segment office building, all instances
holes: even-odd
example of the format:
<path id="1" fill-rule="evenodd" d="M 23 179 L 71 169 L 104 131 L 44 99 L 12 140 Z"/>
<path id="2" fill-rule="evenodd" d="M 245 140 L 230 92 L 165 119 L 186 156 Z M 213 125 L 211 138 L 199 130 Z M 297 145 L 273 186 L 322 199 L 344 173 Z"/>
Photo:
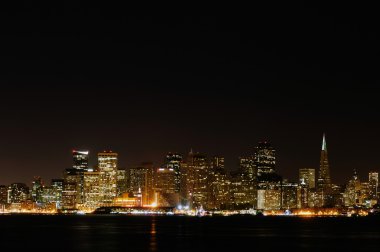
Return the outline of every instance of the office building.
<path id="1" fill-rule="evenodd" d="M 306 186 L 310 189 L 314 189 L 315 187 L 315 169 L 311 168 L 303 168 L 299 169 L 299 181 L 300 185 L 302 183 L 306 184 Z"/>
<path id="2" fill-rule="evenodd" d="M 112 205 L 113 200 L 117 195 L 117 181 L 118 159 L 118 154 L 114 152 L 110 151 L 106 151 L 98 154 L 98 167 L 100 175 L 100 196 L 101 200 L 104 205 Z"/>

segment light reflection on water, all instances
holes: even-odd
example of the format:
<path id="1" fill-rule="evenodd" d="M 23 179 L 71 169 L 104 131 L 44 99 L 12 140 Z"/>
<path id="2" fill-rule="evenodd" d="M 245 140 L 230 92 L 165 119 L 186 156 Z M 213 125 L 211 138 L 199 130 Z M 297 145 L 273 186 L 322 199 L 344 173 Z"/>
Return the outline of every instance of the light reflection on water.
<path id="1" fill-rule="evenodd" d="M 318 218 L 305 220 L 300 218 L 272 217 L 257 218 L 251 217 L 202 217 L 150 216 L 0 216 L 0 239 L 5 249 L 20 250 L 31 250 L 40 248 L 40 243 L 35 241 L 43 241 L 44 245 L 51 245 L 59 251 L 193 251 L 229 251 L 234 252 L 248 247 L 267 251 L 282 250 L 285 246 L 296 250 L 319 251 L 323 250 L 348 251 L 356 250 L 365 251 L 376 251 L 380 242 L 380 218 L 371 219 L 367 218 Z"/>
<path id="2" fill-rule="evenodd" d="M 150 245 L 149 247 L 150 251 L 157 251 L 156 228 L 156 220 L 154 215 L 151 220 L 151 224 L 150 237 Z"/>

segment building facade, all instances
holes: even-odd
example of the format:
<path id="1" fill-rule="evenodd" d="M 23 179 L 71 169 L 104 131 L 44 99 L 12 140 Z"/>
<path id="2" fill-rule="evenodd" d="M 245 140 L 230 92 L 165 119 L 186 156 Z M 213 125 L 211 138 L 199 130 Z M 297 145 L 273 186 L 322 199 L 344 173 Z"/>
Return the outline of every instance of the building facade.
<path id="1" fill-rule="evenodd" d="M 110 151 L 106 151 L 98 154 L 98 167 L 100 175 L 100 182 L 99 180 L 100 188 L 100 198 L 103 205 L 112 205 L 113 200 L 117 195 L 117 181 L 118 159 L 118 154 L 114 152 Z"/>

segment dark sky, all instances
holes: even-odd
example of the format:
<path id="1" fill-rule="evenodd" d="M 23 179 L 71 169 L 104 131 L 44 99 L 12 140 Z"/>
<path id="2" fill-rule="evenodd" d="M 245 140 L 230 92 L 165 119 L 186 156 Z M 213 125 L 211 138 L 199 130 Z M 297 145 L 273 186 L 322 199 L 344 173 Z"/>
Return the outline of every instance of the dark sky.
<path id="1" fill-rule="evenodd" d="M 121 166 L 126 167 L 150 160 L 159 165 L 168 151 L 188 152 L 190 148 L 211 155 L 226 156 L 228 169 L 236 169 L 237 156 L 251 154 L 258 140 L 269 140 L 277 150 L 278 172 L 295 181 L 300 167 L 318 168 L 322 136 L 326 132 L 333 182 L 342 183 L 350 177 L 354 168 L 358 169 L 362 179 L 367 180 L 368 170 L 380 170 L 379 75 L 379 29 L 376 18 L 370 7 L 332 8 L 305 6 L 258 6 L 250 14 L 213 16 L 131 16 L 121 8 L 64 8 L 50 9 L 27 5 L 15 12 L 2 11 L 0 16 L 2 45 L 0 77 L 1 86 L 0 101 L 0 184 L 31 181 L 34 175 L 41 175 L 46 181 L 61 176 L 63 169 L 71 166 L 71 148 L 90 149 L 92 166 L 96 161 L 96 153 L 104 149 L 111 149 L 119 153 Z"/>

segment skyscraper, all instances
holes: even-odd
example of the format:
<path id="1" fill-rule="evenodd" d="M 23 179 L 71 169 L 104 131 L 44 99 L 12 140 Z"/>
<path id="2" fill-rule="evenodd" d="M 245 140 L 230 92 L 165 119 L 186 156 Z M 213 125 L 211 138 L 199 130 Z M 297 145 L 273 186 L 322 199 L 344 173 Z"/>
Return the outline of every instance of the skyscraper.
<path id="1" fill-rule="evenodd" d="M 208 179 L 209 169 L 206 156 L 199 153 L 193 153 L 192 150 L 189 154 L 188 159 L 187 166 L 188 164 L 187 184 L 188 196 L 191 207 L 204 207 L 207 205 L 208 193 Z"/>
<path id="2" fill-rule="evenodd" d="M 128 191 L 127 184 L 127 173 L 126 169 L 118 169 L 117 172 L 117 195 L 119 196 Z"/>
<path id="3" fill-rule="evenodd" d="M 223 169 L 225 168 L 224 163 L 224 157 L 218 156 L 213 156 L 211 163 L 211 168 L 214 169 L 219 169 L 217 168 Z"/>
<path id="4" fill-rule="evenodd" d="M 299 169 L 299 182 L 300 184 L 303 183 L 310 189 L 314 189 L 315 187 L 315 169 L 313 168 L 303 168 Z"/>
<path id="5" fill-rule="evenodd" d="M 298 207 L 298 203 L 299 199 L 298 197 L 300 193 L 300 188 L 298 184 L 299 183 L 294 183 L 284 180 L 282 183 L 281 187 L 282 195 L 282 199 L 281 207 L 284 209 L 293 209 Z"/>
<path id="6" fill-rule="evenodd" d="M 331 183 L 329 166 L 327 148 L 325 134 L 323 134 L 322 146 L 320 160 L 320 164 L 319 175 L 317 184 L 317 188 L 320 200 L 320 202 L 319 206 L 326 206 L 330 204 L 330 200 L 331 188 Z"/>
<path id="7" fill-rule="evenodd" d="M 251 157 L 240 157 L 239 160 L 239 164 L 241 173 L 242 187 L 244 194 L 245 192 L 247 203 L 248 201 L 251 207 L 256 207 L 257 205 L 257 171 L 254 158 L 254 157 L 249 156 Z"/>
<path id="8" fill-rule="evenodd" d="M 62 197 L 61 208 L 64 210 L 69 210 L 76 209 L 78 205 L 79 205 L 83 203 L 84 193 L 82 196 L 83 190 L 83 174 L 82 169 L 70 168 L 72 169 L 65 169 L 64 174 L 64 180 L 62 190 Z"/>
<path id="9" fill-rule="evenodd" d="M 351 181 L 350 179 L 348 183 L 346 186 L 344 194 L 344 204 L 349 207 L 356 206 L 361 204 L 360 199 L 361 183 L 358 176 L 356 169 L 354 169 L 353 175 Z"/>
<path id="10" fill-rule="evenodd" d="M 276 173 L 275 172 L 275 166 L 276 162 L 275 155 L 275 150 L 271 145 L 269 142 L 265 141 L 263 142 L 259 142 L 257 147 L 255 149 L 255 162 L 254 160 L 257 170 L 257 174 L 259 177 L 263 175 L 272 174 Z"/>
<path id="11" fill-rule="evenodd" d="M 71 169 L 66 169 L 66 171 L 65 172 L 70 181 L 71 185 L 66 187 L 67 188 L 72 188 L 69 190 L 71 194 L 72 193 L 71 189 L 73 188 L 74 184 L 75 183 L 76 204 L 80 205 L 84 203 L 84 172 L 87 172 L 89 167 L 88 168 L 89 151 L 85 150 L 85 151 L 72 150 L 73 160 L 73 165 Z M 66 189 L 65 192 L 69 192 Z"/>
<path id="12" fill-rule="evenodd" d="M 85 171 L 89 170 L 88 169 L 88 165 L 89 151 L 82 151 L 74 150 L 72 151 L 73 157 L 73 168 L 78 169 L 82 169 Z"/>
<path id="13" fill-rule="evenodd" d="M 320 168 L 319 172 L 318 185 L 319 187 L 323 187 L 327 186 L 331 187 L 330 173 L 328 159 L 327 147 L 326 143 L 325 134 L 323 136 L 321 153 L 320 160 Z"/>
<path id="14" fill-rule="evenodd" d="M 5 185 L 0 185 L 0 205 L 4 205 L 8 203 L 8 187 Z"/>
<path id="15" fill-rule="evenodd" d="M 128 173 L 129 180 L 128 187 L 128 191 L 135 196 L 141 193 L 142 195 L 142 205 L 149 205 L 155 202 L 154 192 L 154 172 L 153 163 L 146 162 L 141 164 L 141 166 L 129 168 Z"/>
<path id="16" fill-rule="evenodd" d="M 268 141 L 259 142 L 257 147 L 255 149 L 254 163 L 257 170 L 257 209 L 271 210 L 280 209 L 281 207 L 281 185 L 282 177 L 277 174 L 275 168 L 276 163 L 275 150 Z"/>
<path id="17" fill-rule="evenodd" d="M 53 188 L 54 196 L 55 194 L 54 200 L 56 203 L 57 210 L 61 208 L 62 197 L 62 193 L 64 181 L 63 179 L 52 179 L 51 182 L 51 187 Z"/>
<path id="18" fill-rule="evenodd" d="M 84 206 L 86 210 L 94 210 L 99 207 L 101 203 L 100 194 L 100 182 L 99 184 L 100 178 L 100 172 L 85 172 L 84 175 Z"/>
<path id="19" fill-rule="evenodd" d="M 168 169 L 173 169 L 175 176 L 175 190 L 178 194 L 180 192 L 181 184 L 180 186 L 181 180 L 181 168 L 180 168 L 182 160 L 182 155 L 181 155 L 177 153 L 168 153 L 166 157 L 166 165 Z"/>
<path id="20" fill-rule="evenodd" d="M 369 175 L 369 190 L 371 199 L 377 199 L 378 188 L 378 184 L 379 174 L 378 172 L 370 172 Z"/>
<path id="21" fill-rule="evenodd" d="M 230 181 L 227 173 L 224 169 L 217 167 L 218 168 L 214 168 L 209 176 L 210 176 L 209 181 L 208 187 L 211 189 L 209 189 L 208 198 L 208 208 L 213 209 L 217 209 L 226 208 L 230 198 L 230 187 L 229 189 Z"/>
<path id="22" fill-rule="evenodd" d="M 157 169 L 156 174 L 156 191 L 158 194 L 158 205 L 161 206 L 171 206 L 173 207 L 179 204 L 179 193 L 177 189 L 176 178 L 176 174 L 174 168 L 172 168 L 168 166 L 164 166 Z"/>
<path id="23" fill-rule="evenodd" d="M 8 192 L 8 196 L 9 198 L 8 202 L 11 203 L 21 203 L 27 200 L 29 193 L 29 188 L 23 183 L 12 183 L 9 187 Z"/>
<path id="24" fill-rule="evenodd" d="M 222 207 L 226 207 L 227 200 L 229 195 L 229 191 L 227 178 L 227 174 L 224 168 L 224 157 L 218 156 L 213 156 L 211 160 L 211 166 L 208 173 L 208 190 L 207 209 L 219 209 Z"/>
<path id="25" fill-rule="evenodd" d="M 117 195 L 117 180 L 118 158 L 118 154 L 111 151 L 106 151 L 98 154 L 98 165 L 100 176 L 100 190 L 99 195 L 101 200 L 103 204 L 107 205 L 112 204 L 113 200 Z"/>
<path id="26" fill-rule="evenodd" d="M 37 203 L 42 203 L 43 201 L 42 199 L 44 186 L 43 183 L 42 178 L 38 176 L 36 176 L 33 181 L 32 184 L 32 200 Z"/>

